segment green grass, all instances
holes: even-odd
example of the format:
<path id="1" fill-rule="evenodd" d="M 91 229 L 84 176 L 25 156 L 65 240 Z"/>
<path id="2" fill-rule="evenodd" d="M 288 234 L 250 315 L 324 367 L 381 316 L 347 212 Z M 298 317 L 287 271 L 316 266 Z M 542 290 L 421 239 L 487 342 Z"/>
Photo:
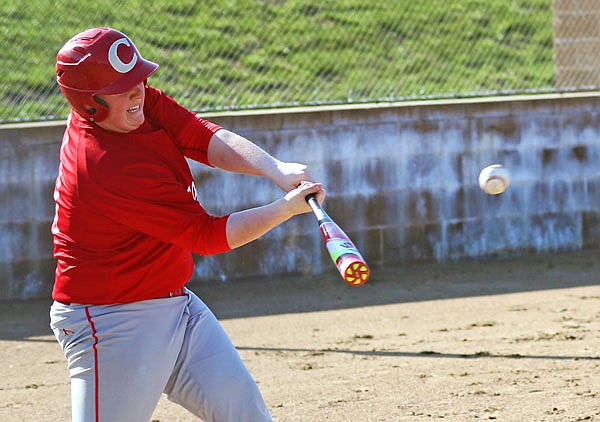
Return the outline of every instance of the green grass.
<path id="1" fill-rule="evenodd" d="M 4 0 L 0 6 L 0 57 L 4 70 L 0 77 L 0 122 L 65 118 L 68 108 L 54 83 L 54 62 L 57 50 L 75 33 L 92 26 L 110 26 L 121 30 L 131 37 L 145 57 L 162 65 L 150 82 L 165 91 L 190 108 L 200 111 L 276 107 L 299 105 L 437 98 L 527 92 L 545 92 L 553 89 L 552 34 L 552 0 L 420 0 L 342 0 L 325 2 L 309 0 L 238 0 L 202 1 L 144 0 L 88 2 Z"/>

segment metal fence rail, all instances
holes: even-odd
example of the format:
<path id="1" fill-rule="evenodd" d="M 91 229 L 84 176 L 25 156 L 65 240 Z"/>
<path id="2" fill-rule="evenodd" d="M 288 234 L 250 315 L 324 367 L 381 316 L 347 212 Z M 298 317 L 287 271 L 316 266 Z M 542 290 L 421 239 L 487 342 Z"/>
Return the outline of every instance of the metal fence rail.
<path id="1" fill-rule="evenodd" d="M 0 123 L 64 119 L 69 109 L 54 83 L 54 63 L 56 52 L 74 34 L 92 26 L 109 26 L 121 30 L 131 37 L 145 57 L 162 65 L 150 82 L 190 108 L 199 111 L 233 110 L 327 104 L 373 102 L 586 90 L 600 87 L 600 0 L 368 0 L 334 0 L 326 2 L 310 0 L 230 0 L 200 1 L 144 0 L 88 2 L 4 0 L 0 6 L 0 54 L 3 70 L 0 74 Z"/>

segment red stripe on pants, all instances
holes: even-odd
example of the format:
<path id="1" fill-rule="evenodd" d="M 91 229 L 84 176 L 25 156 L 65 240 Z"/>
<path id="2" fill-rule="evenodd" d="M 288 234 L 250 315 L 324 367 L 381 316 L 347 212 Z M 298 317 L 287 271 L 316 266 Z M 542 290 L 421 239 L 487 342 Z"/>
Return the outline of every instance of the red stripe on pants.
<path id="1" fill-rule="evenodd" d="M 85 310 L 87 319 L 89 323 L 92 330 L 92 336 L 94 340 L 93 346 L 94 356 L 94 363 L 95 385 L 95 421 L 99 422 L 99 395 L 98 388 L 99 384 L 98 367 L 98 352 L 97 347 L 98 341 L 97 332 L 89 311 L 89 307 L 86 307 Z"/>

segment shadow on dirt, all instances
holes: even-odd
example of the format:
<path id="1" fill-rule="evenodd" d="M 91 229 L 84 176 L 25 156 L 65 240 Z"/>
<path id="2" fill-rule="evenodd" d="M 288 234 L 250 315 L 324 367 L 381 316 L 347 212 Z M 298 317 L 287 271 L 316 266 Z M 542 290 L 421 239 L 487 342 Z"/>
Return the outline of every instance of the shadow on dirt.
<path id="1" fill-rule="evenodd" d="M 589 249 L 583 251 L 538 255 L 510 259 L 443 264 L 415 264 L 404 266 L 398 265 L 381 268 L 373 267 L 371 279 L 364 285 L 357 287 L 347 286 L 334 270 L 326 274 L 317 276 L 289 276 L 278 279 L 237 281 L 225 283 L 190 283 L 189 287 L 209 305 L 218 318 L 223 319 L 353 308 L 399 303 L 512 293 L 593 285 L 600 285 L 600 249 Z M 48 311 L 52 301 L 48 300 L 0 302 L 0 340 L 55 341 L 36 337 L 50 335 Z"/>
<path id="2" fill-rule="evenodd" d="M 600 249 L 524 257 L 512 259 L 444 264 L 416 264 L 405 266 L 397 265 L 379 269 L 373 268 L 371 279 L 362 286 L 354 287 L 347 285 L 335 271 L 317 277 L 303 276 L 286 277 L 280 280 L 253 280 L 214 285 L 191 284 L 191 289 L 202 298 L 220 319 L 352 308 L 409 302 L 512 293 L 593 285 L 600 285 Z"/>
<path id="3" fill-rule="evenodd" d="M 595 360 L 600 361 L 600 357 L 596 356 L 538 355 L 512 354 L 498 354 L 486 352 L 480 352 L 469 354 L 463 354 L 436 352 L 428 350 L 417 352 L 382 350 L 357 350 L 334 348 L 336 349 L 284 348 L 256 347 L 251 347 L 237 346 L 236 349 L 242 351 L 282 353 L 293 353 L 324 354 L 350 354 L 355 356 L 378 357 L 408 357 L 413 358 L 417 357 L 428 358 L 474 359 L 489 358 L 518 359 L 551 360 Z"/>

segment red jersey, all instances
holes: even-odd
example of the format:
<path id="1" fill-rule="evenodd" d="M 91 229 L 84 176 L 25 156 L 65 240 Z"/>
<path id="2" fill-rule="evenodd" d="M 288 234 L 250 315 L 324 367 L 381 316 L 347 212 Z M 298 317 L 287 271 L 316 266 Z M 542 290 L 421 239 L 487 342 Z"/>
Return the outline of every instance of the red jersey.
<path id="1" fill-rule="evenodd" d="M 194 180 L 185 157 L 208 165 L 207 150 L 211 137 L 221 127 L 199 118 L 157 89 L 147 86 L 144 110 L 146 120 L 141 127 L 131 133 L 118 133 L 107 131 L 71 111 L 61 147 L 59 170 L 55 188 L 56 211 L 52 229 L 54 240 L 54 253 L 57 263 L 52 298 L 58 301 L 91 304 L 123 303 L 160 297 L 183 286 L 194 272 L 192 252 L 205 255 L 229 252 L 225 229 L 228 216 L 216 217 L 208 215 L 197 200 Z"/>

